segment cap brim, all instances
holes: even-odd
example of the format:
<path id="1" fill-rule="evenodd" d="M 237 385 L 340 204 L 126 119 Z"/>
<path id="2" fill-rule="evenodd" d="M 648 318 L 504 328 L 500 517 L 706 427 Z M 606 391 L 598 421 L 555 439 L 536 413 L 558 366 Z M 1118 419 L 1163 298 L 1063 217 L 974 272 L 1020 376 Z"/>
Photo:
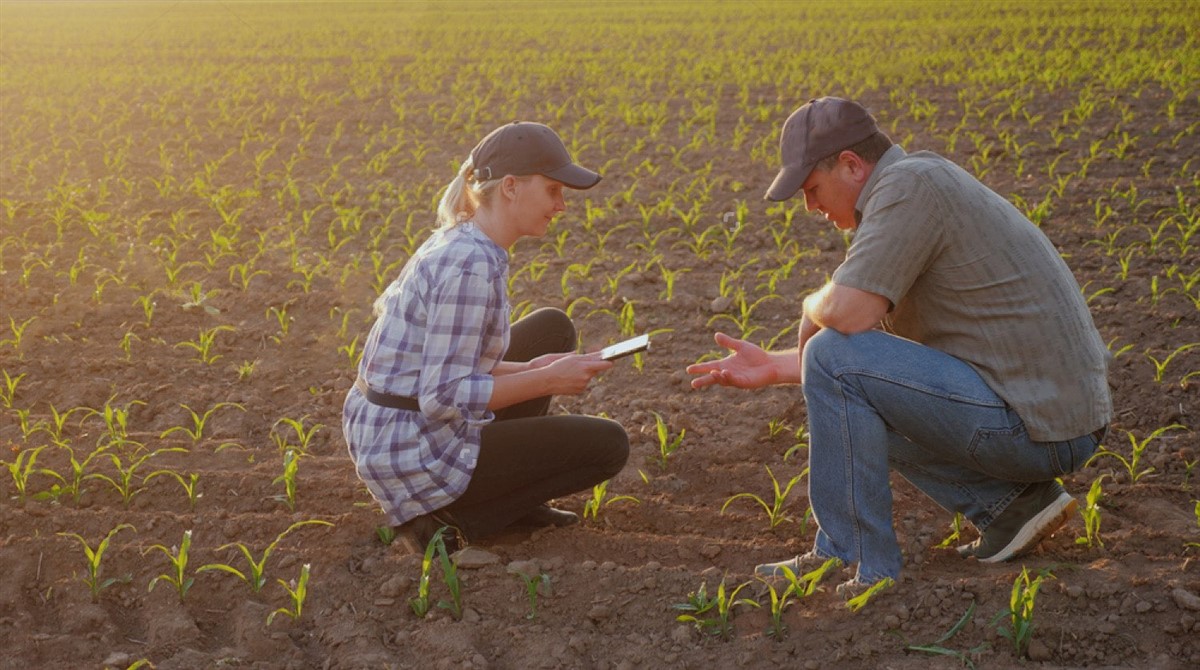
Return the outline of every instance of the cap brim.
<path id="1" fill-rule="evenodd" d="M 781 168 L 765 195 L 766 200 L 778 202 L 787 200 L 794 196 L 811 172 L 813 166 L 809 165 L 787 166 Z"/>
<path id="2" fill-rule="evenodd" d="M 590 189 L 601 181 L 602 177 L 598 173 L 571 163 L 563 167 L 543 173 L 547 177 L 558 181 L 570 188 L 580 190 Z"/>

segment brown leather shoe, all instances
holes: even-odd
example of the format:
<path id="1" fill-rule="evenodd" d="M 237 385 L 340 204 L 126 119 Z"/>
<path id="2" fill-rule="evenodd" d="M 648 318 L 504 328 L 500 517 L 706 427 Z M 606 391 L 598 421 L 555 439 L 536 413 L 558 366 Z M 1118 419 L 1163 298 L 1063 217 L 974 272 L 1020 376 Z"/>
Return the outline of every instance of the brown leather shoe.
<path id="1" fill-rule="evenodd" d="M 437 511 L 416 517 L 405 523 L 395 527 L 396 539 L 404 549 L 411 553 L 423 554 L 439 529 L 446 528 L 441 537 L 449 554 L 457 551 L 468 543 L 458 521 L 446 509 Z"/>

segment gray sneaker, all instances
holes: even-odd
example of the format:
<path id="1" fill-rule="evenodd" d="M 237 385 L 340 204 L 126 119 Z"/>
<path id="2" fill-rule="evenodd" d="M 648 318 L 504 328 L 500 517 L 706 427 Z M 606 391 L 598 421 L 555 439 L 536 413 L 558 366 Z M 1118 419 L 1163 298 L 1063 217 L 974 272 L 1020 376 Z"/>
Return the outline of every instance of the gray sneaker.
<path id="1" fill-rule="evenodd" d="M 771 563 L 757 565 L 754 570 L 755 576 L 768 578 L 785 576 L 784 568 L 790 570 L 795 577 L 800 577 L 821 567 L 829 558 L 818 555 L 815 551 L 811 551 L 787 560 Z"/>
<path id="2" fill-rule="evenodd" d="M 989 563 L 1003 562 L 1026 554 L 1065 525 L 1077 509 L 1077 502 L 1056 481 L 1032 483 L 993 521 L 976 541 L 956 548 L 963 557 L 973 556 L 982 562 Z"/>

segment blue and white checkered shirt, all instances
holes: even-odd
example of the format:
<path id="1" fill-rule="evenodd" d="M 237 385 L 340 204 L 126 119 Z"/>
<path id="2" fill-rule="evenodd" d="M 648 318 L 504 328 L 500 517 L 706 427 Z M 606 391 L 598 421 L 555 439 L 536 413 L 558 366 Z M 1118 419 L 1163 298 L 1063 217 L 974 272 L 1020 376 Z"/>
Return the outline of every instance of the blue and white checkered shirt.
<path id="1" fill-rule="evenodd" d="M 510 329 L 507 289 L 508 255 L 472 223 L 437 230 L 424 242 L 375 304 L 378 317 L 367 338 L 358 373 L 373 391 L 418 398 L 421 412 L 399 410 L 372 404 L 354 387 L 348 392 L 343 409 L 343 431 L 358 474 L 395 525 L 448 505 L 464 492 L 478 459 L 481 428 L 495 417 L 487 408 L 493 386 L 492 370 L 508 349 Z"/>

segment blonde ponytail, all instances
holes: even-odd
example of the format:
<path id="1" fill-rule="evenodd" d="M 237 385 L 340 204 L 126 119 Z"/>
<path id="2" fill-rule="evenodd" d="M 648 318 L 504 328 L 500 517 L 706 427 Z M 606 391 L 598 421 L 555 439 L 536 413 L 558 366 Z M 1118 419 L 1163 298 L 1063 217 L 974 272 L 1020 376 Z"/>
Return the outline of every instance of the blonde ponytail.
<path id="1" fill-rule="evenodd" d="M 438 205 L 437 214 L 438 227 L 443 229 L 448 228 L 471 219 L 479 207 L 488 197 L 491 191 L 500 180 L 494 179 L 482 182 L 474 182 L 472 178 L 474 170 L 473 160 L 469 155 L 461 166 L 455 177 L 447 187 Z"/>

